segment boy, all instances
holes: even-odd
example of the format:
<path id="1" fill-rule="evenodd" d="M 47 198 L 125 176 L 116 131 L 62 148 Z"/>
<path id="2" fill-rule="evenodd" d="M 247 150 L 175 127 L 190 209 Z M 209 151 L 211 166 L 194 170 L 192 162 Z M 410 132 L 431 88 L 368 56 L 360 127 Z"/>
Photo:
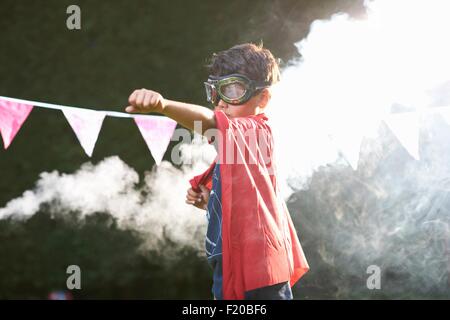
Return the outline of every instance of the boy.
<path id="1" fill-rule="evenodd" d="M 291 287 L 309 268 L 288 211 L 278 189 L 275 164 L 273 160 L 273 141 L 270 127 L 264 111 L 271 97 L 270 86 L 279 80 L 279 72 L 277 62 L 268 50 L 252 44 L 242 44 L 213 55 L 209 77 L 205 85 L 207 100 L 217 106 L 215 111 L 196 105 L 164 99 L 159 93 L 147 89 L 135 90 L 130 96 L 126 112 L 158 112 L 175 120 L 183 126 L 206 136 L 214 143 L 218 153 L 215 163 L 202 175 L 191 180 L 192 190 L 189 190 L 188 203 L 195 204 L 201 190 L 204 203 L 209 191 L 204 185 L 211 185 L 212 191 L 208 203 L 209 222 L 206 243 L 207 255 L 214 271 L 213 292 L 216 299 L 292 299 Z M 201 127 L 193 124 L 200 121 Z"/>

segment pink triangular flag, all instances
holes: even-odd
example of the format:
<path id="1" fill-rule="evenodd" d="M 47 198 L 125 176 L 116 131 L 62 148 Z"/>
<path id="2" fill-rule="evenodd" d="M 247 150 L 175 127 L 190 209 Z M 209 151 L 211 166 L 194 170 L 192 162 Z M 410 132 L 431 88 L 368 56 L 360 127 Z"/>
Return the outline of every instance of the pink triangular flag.
<path id="1" fill-rule="evenodd" d="M 78 109 L 74 108 L 72 109 L 68 109 L 62 110 L 64 114 L 70 125 L 74 131 L 78 139 L 86 154 L 91 157 L 96 142 L 105 116 L 105 113 L 102 112 L 84 109 Z"/>
<path id="2" fill-rule="evenodd" d="M 3 140 L 4 145 L 4 149 L 7 149 L 32 110 L 33 106 L 31 105 L 0 99 L 0 130 Z"/>
<path id="3" fill-rule="evenodd" d="M 157 165 L 159 165 L 169 144 L 175 128 L 177 123 L 173 120 L 169 118 L 160 116 L 136 116 L 134 119 L 155 161 Z"/>

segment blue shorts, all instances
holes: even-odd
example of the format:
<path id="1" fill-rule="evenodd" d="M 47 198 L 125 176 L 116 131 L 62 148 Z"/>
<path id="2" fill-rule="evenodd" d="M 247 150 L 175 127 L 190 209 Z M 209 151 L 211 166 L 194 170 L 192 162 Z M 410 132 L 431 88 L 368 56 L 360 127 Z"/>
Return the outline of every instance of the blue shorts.
<path id="1" fill-rule="evenodd" d="M 288 281 L 283 283 L 281 283 L 256 289 L 249 291 L 245 292 L 245 299 L 248 300 L 292 300 L 293 296 L 291 288 Z"/>
<path id="2" fill-rule="evenodd" d="M 249 300 L 292 300 L 293 296 L 291 288 L 288 281 L 270 286 L 259 288 L 245 292 L 244 299 Z M 208 260 L 213 270 L 213 281 L 212 292 L 214 296 L 217 300 L 223 300 L 222 283 L 222 255 L 220 255 Z"/>
<path id="3" fill-rule="evenodd" d="M 210 259 L 208 259 L 208 261 L 213 270 L 213 280 L 212 293 L 216 300 L 221 300 L 223 299 L 222 280 L 222 255 L 218 255 Z"/>

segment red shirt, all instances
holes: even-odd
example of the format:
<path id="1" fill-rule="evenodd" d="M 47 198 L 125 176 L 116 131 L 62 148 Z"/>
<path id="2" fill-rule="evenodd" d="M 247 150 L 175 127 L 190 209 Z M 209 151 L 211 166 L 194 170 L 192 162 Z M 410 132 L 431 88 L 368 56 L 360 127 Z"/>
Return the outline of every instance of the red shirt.
<path id="1" fill-rule="evenodd" d="M 246 291 L 289 281 L 292 287 L 309 269 L 309 267 L 285 203 L 281 196 L 277 182 L 275 165 L 273 157 L 273 138 L 265 114 L 230 119 L 221 111 L 215 111 L 216 124 L 221 136 L 216 138 L 218 156 L 216 161 L 220 161 L 220 169 L 222 189 L 222 241 L 223 273 L 223 299 L 243 299 Z M 209 185 L 214 163 L 206 172 L 189 180 L 194 190 L 200 184 Z"/>

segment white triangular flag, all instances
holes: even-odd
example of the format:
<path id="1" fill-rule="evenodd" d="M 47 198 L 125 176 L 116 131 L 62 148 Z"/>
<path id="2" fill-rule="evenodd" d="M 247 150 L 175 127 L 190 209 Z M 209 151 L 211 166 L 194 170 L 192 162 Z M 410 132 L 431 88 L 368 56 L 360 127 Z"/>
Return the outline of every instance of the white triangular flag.
<path id="1" fill-rule="evenodd" d="M 419 113 L 415 112 L 407 112 L 405 113 L 401 113 L 388 115 L 384 120 L 384 121 L 410 155 L 419 161 Z"/>
<path id="2" fill-rule="evenodd" d="M 136 116 L 134 119 L 150 151 L 157 165 L 159 165 L 166 151 L 175 128 L 177 123 L 173 120 L 169 118 L 161 116 Z"/>
<path id="3" fill-rule="evenodd" d="M 86 154 L 91 157 L 105 116 L 103 112 L 91 110 L 83 109 L 72 108 L 62 110 L 64 114 L 70 125 L 74 131 L 78 139 Z"/>
<path id="4" fill-rule="evenodd" d="M 343 131 L 332 134 L 329 134 L 329 137 L 332 142 L 337 150 L 339 150 L 353 169 L 353 170 L 357 170 L 359 160 L 360 150 L 361 144 L 363 139 L 363 135 L 355 130 L 352 134 L 351 130 L 345 132 Z"/>
<path id="5" fill-rule="evenodd" d="M 450 107 L 440 107 L 435 109 L 436 113 L 440 114 L 444 119 L 449 126 L 450 124 Z"/>

